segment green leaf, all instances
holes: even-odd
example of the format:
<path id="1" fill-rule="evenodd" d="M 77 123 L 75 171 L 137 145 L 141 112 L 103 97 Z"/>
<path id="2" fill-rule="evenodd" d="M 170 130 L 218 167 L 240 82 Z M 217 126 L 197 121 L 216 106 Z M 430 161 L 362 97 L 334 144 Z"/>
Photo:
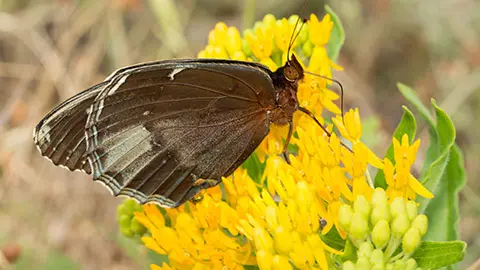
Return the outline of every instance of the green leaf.
<path id="1" fill-rule="evenodd" d="M 427 241 L 422 243 L 412 256 L 417 262 L 418 266 L 424 269 L 435 269 L 451 265 L 456 263 L 460 261 L 464 258 L 465 254 L 466 247 L 466 243 L 461 241 L 437 242 L 429 242 Z"/>
<path id="2" fill-rule="evenodd" d="M 339 258 L 342 262 L 349 261 L 356 261 L 357 259 L 357 249 L 350 239 L 347 239 L 345 246 L 343 255 L 339 256 Z"/>
<path id="3" fill-rule="evenodd" d="M 333 248 L 337 250 L 343 250 L 346 244 L 346 240 L 342 239 L 337 230 L 335 226 L 330 229 L 330 230 L 326 235 L 322 235 L 320 231 L 319 233 L 320 237 L 324 243 Z"/>
<path id="4" fill-rule="evenodd" d="M 340 51 L 344 43 L 345 39 L 345 34 L 344 29 L 339 17 L 334 13 L 330 6 L 326 5 L 325 6 L 325 11 L 331 16 L 331 20 L 332 20 L 334 24 L 329 41 L 327 47 L 327 52 L 329 57 L 332 61 L 336 62 L 337 59 Z"/>
<path id="5" fill-rule="evenodd" d="M 441 181 L 445 173 L 445 169 L 448 163 L 449 154 L 455 142 L 455 129 L 448 115 L 436 105 L 435 101 L 432 100 L 432 104 L 435 109 L 437 121 L 436 128 L 436 133 L 438 136 L 438 154 L 430 165 L 426 173 L 422 176 L 420 180 L 424 187 L 434 194 L 436 194 L 437 188 L 441 185 L 447 184 Z M 432 199 L 420 198 L 416 201 L 420 202 L 419 212 L 423 213 L 430 202 L 437 200 L 443 200 L 443 198 L 439 195 Z M 430 134 L 432 138 L 434 136 Z"/>
<path id="6" fill-rule="evenodd" d="M 465 184 L 465 173 L 463 156 L 461 151 L 457 145 L 454 145 L 450 152 L 447 166 L 438 188 L 435 194 L 435 198 L 432 199 L 425 211 L 425 214 L 430 217 L 434 217 L 434 221 L 430 223 L 425 239 L 442 241 L 455 240 L 459 239 L 458 224 L 460 218 L 459 215 L 459 206 L 458 193 Z"/>
<path id="7" fill-rule="evenodd" d="M 393 137 L 400 141 L 404 134 L 408 134 L 410 144 L 414 141 L 416 130 L 416 121 L 414 116 L 410 110 L 405 106 L 403 105 L 404 113 L 394 133 Z M 375 187 L 381 187 L 385 189 L 388 187 L 385 180 L 385 176 L 383 170 L 379 170 L 375 178 Z M 385 157 L 394 163 L 394 155 L 393 142 L 388 148 Z"/>
<path id="8" fill-rule="evenodd" d="M 247 170 L 249 177 L 257 183 L 260 183 L 265 167 L 266 163 L 261 163 L 256 153 L 253 153 L 243 164 L 243 168 Z"/>

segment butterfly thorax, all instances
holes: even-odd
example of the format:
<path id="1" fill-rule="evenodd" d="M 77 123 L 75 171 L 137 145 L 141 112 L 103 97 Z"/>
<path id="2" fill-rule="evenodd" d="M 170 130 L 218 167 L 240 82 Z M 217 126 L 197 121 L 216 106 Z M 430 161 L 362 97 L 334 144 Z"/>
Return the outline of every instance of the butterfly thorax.
<path id="1" fill-rule="evenodd" d="M 270 111 L 270 121 L 279 125 L 285 125 L 291 121 L 293 117 L 293 113 L 298 109 L 298 101 L 297 96 L 298 82 L 302 79 L 304 75 L 302 67 L 293 54 L 292 58 L 282 67 L 272 74 L 272 78 L 275 89 L 275 97 L 276 107 Z"/>

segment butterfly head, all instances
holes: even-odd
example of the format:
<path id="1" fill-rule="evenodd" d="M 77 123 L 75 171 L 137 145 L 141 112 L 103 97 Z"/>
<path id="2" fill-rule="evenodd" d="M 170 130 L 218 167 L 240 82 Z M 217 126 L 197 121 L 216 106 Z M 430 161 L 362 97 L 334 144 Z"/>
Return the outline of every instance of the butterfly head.
<path id="1" fill-rule="evenodd" d="M 303 68 L 293 53 L 291 57 L 284 66 L 283 74 L 286 80 L 291 82 L 295 82 L 302 79 L 304 76 L 304 72 Z"/>

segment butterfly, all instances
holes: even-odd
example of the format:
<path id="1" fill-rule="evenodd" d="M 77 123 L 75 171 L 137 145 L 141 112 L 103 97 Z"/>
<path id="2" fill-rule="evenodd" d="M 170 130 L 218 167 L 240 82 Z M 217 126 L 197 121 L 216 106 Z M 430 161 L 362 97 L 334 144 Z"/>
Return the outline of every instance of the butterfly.
<path id="1" fill-rule="evenodd" d="M 193 197 L 202 190 L 218 185 L 223 177 L 228 176 L 252 154 L 269 132 L 270 124 L 289 125 L 289 130 L 283 153 L 287 160 L 286 150 L 293 131 L 292 114 L 298 110 L 308 114 L 323 128 L 310 111 L 299 106 L 296 89 L 306 73 L 293 53 L 285 64 L 274 72 L 259 63 L 229 60 L 207 59 L 179 59 L 144 63 L 119 69 L 101 83 L 79 93 L 57 106 L 39 122 L 34 131 L 34 141 L 41 154 L 57 165 L 91 174 L 94 180 L 104 184 L 115 196 L 122 195 L 134 198 L 141 203 L 153 202 L 163 207 L 177 207 Z"/>

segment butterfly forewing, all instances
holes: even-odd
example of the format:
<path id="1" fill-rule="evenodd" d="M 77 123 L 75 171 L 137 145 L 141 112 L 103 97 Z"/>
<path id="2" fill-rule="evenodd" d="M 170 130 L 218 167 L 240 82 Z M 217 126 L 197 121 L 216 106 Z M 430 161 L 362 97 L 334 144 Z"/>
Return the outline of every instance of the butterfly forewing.
<path id="1" fill-rule="evenodd" d="M 215 184 L 220 182 L 222 176 L 227 176 L 248 157 L 268 133 L 267 111 L 275 106 L 274 89 L 268 69 L 260 65 L 232 61 L 178 60 L 146 64 L 124 69 L 109 78 L 108 84 L 97 94 L 89 109 L 85 125 L 85 136 L 87 140 L 87 155 L 95 180 L 99 180 L 106 184 L 116 195 L 121 194 L 133 197 L 142 202 L 154 201 L 168 207 L 174 207 L 196 194 L 203 187 L 196 184 L 199 179 L 213 179 Z"/>

